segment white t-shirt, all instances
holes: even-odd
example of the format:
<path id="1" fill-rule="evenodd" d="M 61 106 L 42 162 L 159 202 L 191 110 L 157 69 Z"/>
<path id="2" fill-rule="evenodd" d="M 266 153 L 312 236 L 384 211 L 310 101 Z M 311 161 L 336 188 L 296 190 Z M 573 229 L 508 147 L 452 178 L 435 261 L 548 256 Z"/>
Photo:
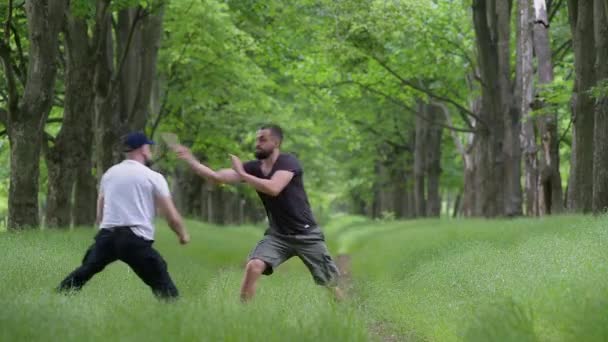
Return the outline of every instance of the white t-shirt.
<path id="1" fill-rule="evenodd" d="M 100 225 L 101 229 L 119 226 L 130 226 L 132 231 L 137 235 L 147 240 L 154 240 L 155 229 L 153 223 L 156 212 L 155 196 L 168 197 L 170 193 L 167 182 L 164 176 L 137 161 L 128 159 L 111 167 L 102 177 L 100 185 L 100 193 L 104 195 L 103 217 Z"/>

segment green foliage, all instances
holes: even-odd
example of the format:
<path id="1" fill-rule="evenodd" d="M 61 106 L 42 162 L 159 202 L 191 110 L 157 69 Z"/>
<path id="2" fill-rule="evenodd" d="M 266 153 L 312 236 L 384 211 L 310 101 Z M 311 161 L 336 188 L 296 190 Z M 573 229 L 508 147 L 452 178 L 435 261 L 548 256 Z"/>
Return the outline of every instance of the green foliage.
<path id="1" fill-rule="evenodd" d="M 96 0 L 74 0 L 70 2 L 70 10 L 72 14 L 76 17 L 83 18 L 91 18 L 95 16 L 96 8 Z"/>

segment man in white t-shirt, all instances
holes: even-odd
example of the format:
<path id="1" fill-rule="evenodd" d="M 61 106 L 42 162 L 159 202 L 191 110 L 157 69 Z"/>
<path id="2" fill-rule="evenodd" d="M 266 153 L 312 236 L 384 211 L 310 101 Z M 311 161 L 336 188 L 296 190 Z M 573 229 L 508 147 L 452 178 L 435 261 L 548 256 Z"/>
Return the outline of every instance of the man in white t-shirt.
<path id="1" fill-rule="evenodd" d="M 137 132 L 127 135 L 123 142 L 127 159 L 107 170 L 101 179 L 97 207 L 97 222 L 100 228 L 93 245 L 89 247 L 80 266 L 66 277 L 57 288 L 61 292 L 75 290 L 80 290 L 96 273 L 100 272 L 109 264 L 117 260 L 121 260 L 130 266 L 137 275 L 149 286 L 157 297 L 165 299 L 178 297 L 178 292 L 168 272 L 166 263 L 162 257 L 152 246 L 154 241 L 155 229 L 153 223 L 157 207 L 161 210 L 170 227 L 177 234 L 180 244 L 188 244 L 190 237 L 183 225 L 182 219 L 173 202 L 166 179 L 161 175 L 148 167 L 151 159 L 150 145 L 155 143 L 142 134 Z"/>

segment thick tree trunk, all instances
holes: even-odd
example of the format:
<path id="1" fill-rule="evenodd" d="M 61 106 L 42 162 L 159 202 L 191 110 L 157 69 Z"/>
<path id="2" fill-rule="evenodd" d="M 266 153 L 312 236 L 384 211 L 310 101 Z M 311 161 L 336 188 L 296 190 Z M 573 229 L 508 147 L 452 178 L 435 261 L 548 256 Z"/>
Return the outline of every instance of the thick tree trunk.
<path id="1" fill-rule="evenodd" d="M 475 135 L 472 133 L 467 133 L 467 146 L 464 145 L 456 131 L 450 130 L 455 145 L 463 161 L 464 167 L 463 194 L 459 193 L 457 199 L 458 204 L 455 207 L 454 217 L 459 213 L 466 217 L 477 216 L 481 216 L 481 209 L 476 211 L 477 198 L 475 170 L 477 164 L 474 158 L 479 155 L 474 154 L 475 149 Z M 440 103 L 436 103 L 443 111 L 446 122 L 449 126 L 453 126 L 449 110 L 446 106 Z M 472 100 L 470 106 L 473 112 L 479 115 L 480 104 L 480 100 Z"/>
<path id="2" fill-rule="evenodd" d="M 415 206 L 416 208 L 415 213 L 417 217 L 422 217 L 426 216 L 425 165 L 426 167 L 426 145 L 428 136 L 427 107 L 425 104 L 420 103 L 418 107 L 419 109 L 415 121 L 414 168 L 414 186 Z"/>
<path id="3" fill-rule="evenodd" d="M 90 77 L 90 72 L 94 66 L 92 50 L 87 32 L 87 25 L 85 20 L 72 17 L 68 11 L 66 15 L 65 38 L 66 63 L 65 84 L 66 91 L 64 115 L 61 129 L 56 138 L 53 146 L 49 148 L 46 154 L 48 170 L 48 192 L 46 212 L 46 226 L 68 228 L 71 223 L 72 203 L 89 208 L 95 203 L 88 203 L 72 202 L 72 196 L 77 172 L 80 171 L 90 175 L 92 170 L 84 170 L 91 165 L 86 161 L 91 152 L 91 138 L 93 82 Z M 91 216 L 88 222 L 93 222 L 95 216 Z M 83 161 L 85 165 L 81 167 Z"/>
<path id="4" fill-rule="evenodd" d="M 112 34 L 112 23 L 111 12 L 109 8 L 109 0 L 99 0 L 97 10 L 95 34 L 96 48 L 95 55 L 96 59 L 95 70 L 95 96 L 94 100 L 95 118 L 95 158 L 98 180 L 102 176 L 105 171 L 118 161 L 119 157 L 117 153 L 120 149 L 118 142 L 120 134 L 115 128 L 116 123 L 119 122 L 119 116 L 117 112 L 117 98 L 115 88 L 117 84 L 116 78 L 113 78 L 114 70 L 113 60 L 114 52 Z"/>
<path id="5" fill-rule="evenodd" d="M 48 174 L 48 189 L 45 212 L 45 226 L 51 228 L 70 228 L 71 220 L 71 209 L 73 188 L 75 176 L 76 159 L 75 161 L 72 156 L 62 156 L 65 149 L 65 141 L 59 142 L 53 147 L 45 152 Z"/>
<path id="6" fill-rule="evenodd" d="M 515 93 L 517 109 L 519 111 L 519 115 L 523 120 L 523 127 L 522 131 L 523 139 L 523 148 L 525 167 L 525 187 L 526 199 L 525 204 L 527 216 L 539 216 L 538 197 L 538 149 L 536 141 L 535 123 L 535 119 L 530 113 L 530 107 L 532 103 L 533 91 L 532 83 L 533 79 L 533 56 L 532 33 L 532 19 L 529 0 L 518 0 L 518 35 L 517 53 L 516 88 Z"/>
<path id="7" fill-rule="evenodd" d="M 547 214 L 558 213 L 563 212 L 563 192 L 559 167 L 560 163 L 559 152 L 559 139 L 557 125 L 557 113 L 546 113 L 541 115 L 537 118 L 538 130 L 538 134 L 541 138 L 542 146 L 539 163 L 539 173 L 540 177 L 539 192 L 539 215 Z M 538 82 L 541 87 L 554 81 L 550 40 L 548 26 L 548 20 L 547 13 L 543 0 L 541 3 L 535 2 L 538 6 L 535 10 L 536 18 L 533 30 L 533 43 L 538 66 Z M 536 105 L 543 105 L 540 102 Z"/>
<path id="8" fill-rule="evenodd" d="M 121 80 L 118 84 L 118 110 L 120 117 L 120 122 L 116 122 L 117 128 L 122 129 L 119 124 L 124 122 L 128 123 L 128 119 L 133 108 L 138 91 L 138 84 L 141 74 L 141 68 L 139 63 L 142 62 L 140 54 L 143 45 L 141 25 L 137 26 L 141 19 L 139 18 L 141 9 L 137 8 L 122 9 L 118 14 L 118 19 L 115 33 L 117 45 L 117 65 L 122 62 L 120 59 L 124 57 L 123 66 L 121 72 L 117 77 Z"/>
<path id="9" fill-rule="evenodd" d="M 56 59 L 58 51 L 58 37 L 63 21 L 67 0 L 42 0 L 40 1 L 27 1 L 25 5 L 27 20 L 29 43 L 29 58 L 25 88 L 22 97 L 18 98 L 18 91 L 12 70 L 13 66 L 7 41 L 0 44 L 0 52 L 9 89 L 7 124 L 9 140 L 11 147 L 10 155 L 11 159 L 8 226 L 9 229 L 33 228 L 39 226 L 39 209 L 38 202 L 40 149 L 43 128 L 51 108 L 56 74 Z"/>
<path id="10" fill-rule="evenodd" d="M 137 65 L 139 69 L 139 75 L 135 89 L 137 90 L 132 107 L 129 108 L 129 116 L 127 124 L 130 130 L 136 130 L 143 131 L 145 127 L 150 113 L 152 92 L 156 77 L 156 66 L 162 31 L 162 24 L 163 14 L 162 11 L 154 15 L 149 15 L 142 19 L 141 28 L 141 42 L 135 52 L 139 58 Z"/>
<path id="11" fill-rule="evenodd" d="M 483 215 L 487 217 L 494 217 L 506 214 L 505 197 L 509 198 L 509 208 L 513 208 L 516 201 L 517 196 L 512 187 L 507 190 L 504 186 L 505 181 L 509 184 L 514 184 L 513 178 L 517 177 L 513 172 L 505 174 L 505 122 L 514 122 L 513 118 L 509 116 L 511 99 L 510 93 L 509 36 L 510 1 L 484 0 L 473 0 L 473 17 L 479 56 L 479 61 L 482 84 L 482 94 L 481 115 L 483 126 L 478 134 L 478 143 L 475 148 L 479 154 L 479 163 L 476 177 L 479 181 L 476 188 L 480 193 L 479 199 Z M 510 164 L 516 163 L 511 159 Z M 507 176 L 511 177 L 508 181 Z"/>
<path id="12" fill-rule="evenodd" d="M 174 195 L 177 209 L 186 217 L 199 218 L 202 216 L 202 200 L 203 193 L 201 190 L 205 183 L 202 178 L 190 170 L 188 166 L 181 164 L 175 168 L 174 177 Z"/>
<path id="13" fill-rule="evenodd" d="M 589 91 L 595 84 L 595 54 L 593 12 L 593 1 L 582 1 L 570 0 L 568 1 L 574 48 L 574 60 L 576 76 L 573 97 L 573 128 L 574 134 L 573 141 L 573 158 L 571 167 L 573 180 L 570 195 L 571 210 L 579 212 L 588 212 L 592 210 L 593 177 L 594 102 Z"/>
<path id="14" fill-rule="evenodd" d="M 393 172 L 392 179 L 392 183 L 394 184 L 393 199 L 393 206 L 395 213 L 396 218 L 400 219 L 408 217 L 408 198 L 407 177 L 407 173 L 404 165 L 398 165 Z"/>
<path id="15" fill-rule="evenodd" d="M 593 200 L 592 205 L 594 213 L 599 213 L 605 211 L 608 207 L 608 93 L 606 89 L 596 100 L 595 113 L 594 141 L 593 181 Z M 602 0 L 595 0 L 594 20 L 595 32 L 596 62 L 596 72 L 598 83 L 608 87 L 608 53 L 608 17 L 606 13 L 606 2 Z"/>
<path id="16" fill-rule="evenodd" d="M 427 187 L 427 214 L 431 217 L 439 217 L 441 213 L 440 179 L 441 171 L 441 158 L 442 136 L 443 128 L 438 125 L 433 125 L 428 128 L 426 147 L 426 163 Z M 427 114 L 430 122 L 437 123 L 442 123 L 444 117 L 442 112 L 442 108 L 436 105 L 427 105 Z"/>
<path id="17" fill-rule="evenodd" d="M 79 163 L 78 169 L 76 171 L 76 180 L 74 192 L 74 204 L 72 207 L 72 216 L 74 226 L 91 226 L 95 223 L 96 211 L 97 187 L 96 179 L 92 172 L 93 164 L 93 160 L 90 152 L 84 155 L 86 156 Z M 92 133 L 88 135 L 89 142 L 92 142 Z"/>

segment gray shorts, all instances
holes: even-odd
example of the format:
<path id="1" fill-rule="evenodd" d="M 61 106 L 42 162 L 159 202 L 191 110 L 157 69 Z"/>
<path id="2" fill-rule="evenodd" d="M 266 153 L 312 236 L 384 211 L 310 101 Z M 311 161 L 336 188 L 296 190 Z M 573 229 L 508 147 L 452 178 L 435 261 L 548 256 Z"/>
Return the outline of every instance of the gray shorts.
<path id="1" fill-rule="evenodd" d="M 257 259 L 264 261 L 267 265 L 263 275 L 271 275 L 276 267 L 294 256 L 298 256 L 308 268 L 315 282 L 320 285 L 329 286 L 335 286 L 337 282 L 339 273 L 337 266 L 331 257 L 327 248 L 323 234 L 319 228 L 315 228 L 307 234 L 297 235 L 288 235 L 273 233 L 266 234 L 263 239 L 258 242 L 249 255 L 248 260 Z"/>

